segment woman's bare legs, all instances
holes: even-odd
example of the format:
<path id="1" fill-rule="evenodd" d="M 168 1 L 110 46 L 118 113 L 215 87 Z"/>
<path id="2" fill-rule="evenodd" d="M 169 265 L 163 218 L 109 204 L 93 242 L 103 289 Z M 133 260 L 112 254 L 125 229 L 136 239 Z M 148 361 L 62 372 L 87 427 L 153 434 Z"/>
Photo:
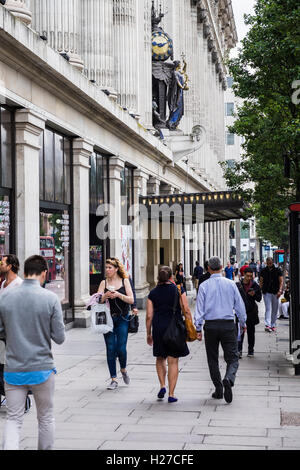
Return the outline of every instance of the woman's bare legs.
<path id="1" fill-rule="evenodd" d="M 168 359 L 168 373 L 169 391 L 169 395 L 170 397 L 174 397 L 174 393 L 178 378 L 179 371 L 178 364 L 178 358 L 174 358 L 169 356 Z"/>
<path id="2" fill-rule="evenodd" d="M 167 371 L 166 364 L 166 359 L 161 357 L 157 357 L 156 360 L 156 367 L 157 373 L 161 388 L 163 388 L 165 387 L 165 383 Z"/>

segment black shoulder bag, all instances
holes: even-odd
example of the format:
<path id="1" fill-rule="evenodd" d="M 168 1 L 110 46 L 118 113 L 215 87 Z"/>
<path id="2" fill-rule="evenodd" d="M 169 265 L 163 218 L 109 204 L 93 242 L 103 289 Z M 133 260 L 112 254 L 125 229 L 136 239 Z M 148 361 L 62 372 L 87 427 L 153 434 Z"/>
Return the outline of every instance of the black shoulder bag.
<path id="1" fill-rule="evenodd" d="M 173 353 L 177 355 L 184 351 L 186 344 L 187 331 L 186 330 L 185 324 L 182 318 L 180 319 L 176 314 L 176 310 L 179 299 L 179 293 L 176 287 L 175 299 L 173 309 L 173 313 L 172 318 L 164 335 L 163 336 L 163 341 L 167 348 Z"/>

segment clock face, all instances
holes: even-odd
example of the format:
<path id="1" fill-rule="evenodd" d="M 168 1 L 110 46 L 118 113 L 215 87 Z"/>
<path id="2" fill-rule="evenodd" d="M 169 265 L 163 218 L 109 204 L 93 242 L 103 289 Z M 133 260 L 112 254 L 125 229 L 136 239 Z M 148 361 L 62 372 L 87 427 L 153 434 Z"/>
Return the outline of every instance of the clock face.
<path id="1" fill-rule="evenodd" d="M 172 55 L 173 51 L 173 43 L 171 39 L 165 32 L 159 31 L 154 31 L 152 34 L 152 56 L 154 60 L 160 61 L 164 61 L 168 59 Z"/>

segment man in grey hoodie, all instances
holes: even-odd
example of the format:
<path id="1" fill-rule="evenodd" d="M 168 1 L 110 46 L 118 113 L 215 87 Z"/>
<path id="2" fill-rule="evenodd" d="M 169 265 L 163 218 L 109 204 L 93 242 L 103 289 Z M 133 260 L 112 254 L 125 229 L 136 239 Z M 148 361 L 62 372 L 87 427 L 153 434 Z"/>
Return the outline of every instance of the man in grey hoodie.
<path id="1" fill-rule="evenodd" d="M 52 450 L 54 442 L 54 413 L 53 409 L 54 393 L 54 377 L 56 373 L 51 350 L 51 339 L 58 344 L 62 344 L 65 339 L 65 329 L 60 302 L 55 294 L 41 287 L 46 278 L 48 267 L 47 263 L 43 257 L 36 255 L 26 259 L 24 266 L 24 283 L 11 291 L 4 292 L 0 298 L 0 337 L 6 337 L 6 363 L 4 373 L 5 387 L 7 406 L 7 414 L 4 432 L 3 445 L 3 450 L 18 450 L 20 432 L 23 420 L 25 399 L 29 390 L 33 393 L 36 405 L 39 430 L 38 445 L 38 450 Z"/>

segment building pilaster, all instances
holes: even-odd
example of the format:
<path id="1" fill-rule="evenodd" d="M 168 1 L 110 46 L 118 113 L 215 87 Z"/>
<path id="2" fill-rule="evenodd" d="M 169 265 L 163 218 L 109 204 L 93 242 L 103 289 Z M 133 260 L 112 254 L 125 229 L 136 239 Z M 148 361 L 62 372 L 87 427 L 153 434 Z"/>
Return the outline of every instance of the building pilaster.
<path id="1" fill-rule="evenodd" d="M 39 152 L 41 147 L 40 140 L 40 136 L 45 127 L 45 118 L 37 113 L 27 109 L 16 110 L 15 117 L 16 141 L 16 219 L 17 223 L 16 230 L 17 254 L 22 268 L 26 258 L 40 253 L 39 230 L 40 225 L 39 190 Z"/>
<path id="2" fill-rule="evenodd" d="M 121 172 L 125 166 L 125 162 L 119 155 L 114 157 L 110 158 L 109 167 L 110 172 L 109 173 L 110 202 L 111 210 L 109 215 L 110 225 L 109 231 L 110 233 L 110 250 L 111 256 L 119 258 L 121 260 L 122 249 L 121 246 L 121 213 L 122 206 L 121 205 Z"/>
<path id="3" fill-rule="evenodd" d="M 146 301 L 150 285 L 147 280 L 147 249 L 148 237 L 146 237 L 148 229 L 148 216 L 145 220 L 142 216 L 135 218 L 135 225 L 133 229 L 134 234 L 138 233 L 141 235 L 134 240 L 135 248 L 135 255 L 134 259 L 135 263 L 135 286 L 137 301 L 137 308 L 145 309 Z M 134 170 L 134 204 L 139 204 L 139 197 L 147 194 L 147 182 L 150 176 L 141 170 Z"/>
<path id="4" fill-rule="evenodd" d="M 85 306 L 90 296 L 89 287 L 89 246 L 90 242 L 89 225 L 89 183 L 90 157 L 93 151 L 93 144 L 81 138 L 73 139 L 73 173 L 74 189 L 73 193 L 74 245 L 74 313 L 75 327 L 85 327 L 89 326 L 90 320 L 90 313 L 86 310 Z"/>

